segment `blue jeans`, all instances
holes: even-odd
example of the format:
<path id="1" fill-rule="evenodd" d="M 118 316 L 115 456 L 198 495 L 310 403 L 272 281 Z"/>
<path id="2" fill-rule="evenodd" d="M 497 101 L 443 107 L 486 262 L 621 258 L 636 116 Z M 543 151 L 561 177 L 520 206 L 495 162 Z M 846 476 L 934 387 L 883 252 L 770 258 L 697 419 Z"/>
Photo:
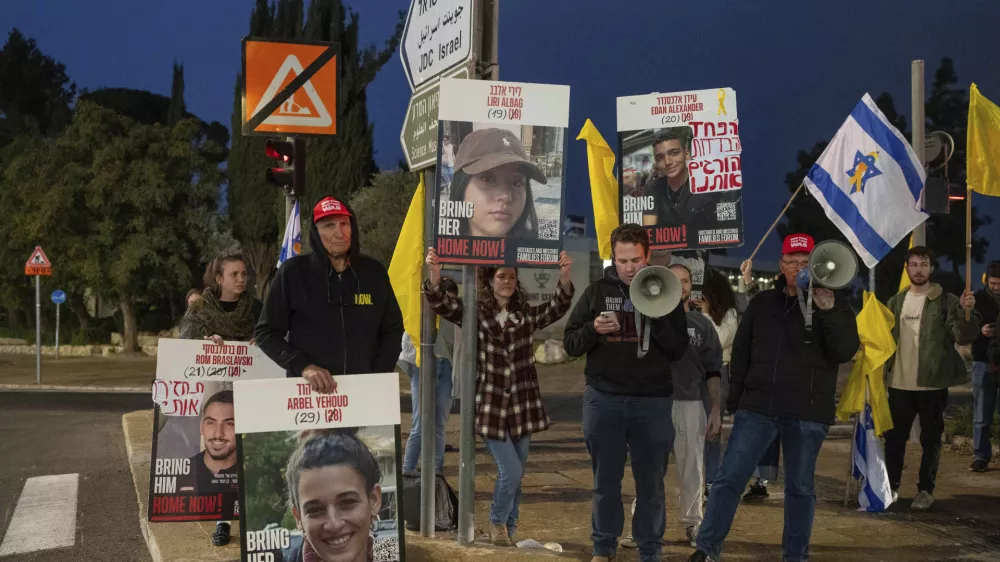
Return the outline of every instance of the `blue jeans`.
<path id="1" fill-rule="evenodd" d="M 624 507 L 622 502 L 621 487 L 627 456 L 630 456 L 636 491 L 636 506 L 632 521 L 632 533 L 638 547 L 640 562 L 659 562 L 665 528 L 665 509 L 664 480 L 668 456 L 673 442 L 674 431 L 671 419 L 671 397 L 645 397 L 613 395 L 601 392 L 588 385 L 584 391 L 583 428 L 594 475 L 594 489 L 592 501 L 592 536 L 594 556 L 614 556 L 624 525 Z"/>
<path id="2" fill-rule="evenodd" d="M 808 559 L 810 539 L 815 509 L 814 476 L 819 451 L 830 426 L 821 423 L 768 416 L 740 409 L 736 414 L 734 423 L 720 471 L 710 492 L 707 508 L 697 540 L 697 548 L 715 559 L 719 559 L 724 541 L 729 532 L 742 494 L 757 464 L 774 439 L 779 438 L 784 452 L 785 480 L 784 530 L 782 544 L 784 561 L 803 561 Z"/>
<path id="3" fill-rule="evenodd" d="M 998 404 L 998 373 L 991 372 L 989 363 L 979 362 L 974 362 L 972 372 L 974 404 L 974 424 L 973 433 L 974 459 L 990 462 L 992 457 L 992 445 L 990 441 L 991 429 L 994 413 L 997 409 Z"/>
<path id="4" fill-rule="evenodd" d="M 525 471 L 530 442 L 530 435 L 525 435 L 515 442 L 508 433 L 506 441 L 486 439 L 486 446 L 497 464 L 498 474 L 494 489 L 493 499 L 489 512 L 490 522 L 496 526 L 505 525 L 511 538 L 515 535 L 519 513 L 519 506 L 522 496 L 521 482 Z"/>
<path id="5" fill-rule="evenodd" d="M 443 473 L 445 447 L 445 430 L 452 403 L 452 380 L 451 376 L 452 366 L 448 359 L 438 358 L 436 362 L 436 395 L 435 399 L 436 454 L 436 473 Z M 412 422 L 405 448 L 403 463 L 403 473 L 416 473 L 417 463 L 421 453 L 421 419 L 419 391 L 419 368 L 410 363 L 400 362 L 411 381 Z"/>
<path id="6" fill-rule="evenodd" d="M 705 441 L 704 458 L 705 482 L 709 487 L 713 484 L 721 462 L 722 444 L 722 432 L 721 429 L 714 439 Z M 720 409 L 724 417 L 726 407 L 725 407 L 729 384 L 728 365 L 724 365 L 720 372 Z M 706 415 L 710 415 L 711 409 L 711 402 L 707 392 L 705 392 L 704 401 L 706 411 Z"/>

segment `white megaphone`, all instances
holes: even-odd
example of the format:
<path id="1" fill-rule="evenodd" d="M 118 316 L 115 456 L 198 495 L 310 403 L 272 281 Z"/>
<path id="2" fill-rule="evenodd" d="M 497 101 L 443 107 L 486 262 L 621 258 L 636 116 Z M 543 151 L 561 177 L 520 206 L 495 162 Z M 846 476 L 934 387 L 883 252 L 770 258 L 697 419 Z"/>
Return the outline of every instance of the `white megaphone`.
<path id="1" fill-rule="evenodd" d="M 838 290 L 847 287 L 854 279 L 858 270 L 857 259 L 852 249 L 847 245 L 839 241 L 829 240 L 816 245 L 810 255 L 809 266 L 801 270 L 797 276 L 796 280 L 799 287 L 808 290 L 811 282 L 832 290 Z"/>
<path id="2" fill-rule="evenodd" d="M 665 316 L 676 308 L 681 300 L 682 288 L 678 278 L 666 267 L 653 265 L 646 267 L 639 271 L 633 279 L 630 286 L 630 299 L 635 309 L 643 315 L 654 318 Z"/>

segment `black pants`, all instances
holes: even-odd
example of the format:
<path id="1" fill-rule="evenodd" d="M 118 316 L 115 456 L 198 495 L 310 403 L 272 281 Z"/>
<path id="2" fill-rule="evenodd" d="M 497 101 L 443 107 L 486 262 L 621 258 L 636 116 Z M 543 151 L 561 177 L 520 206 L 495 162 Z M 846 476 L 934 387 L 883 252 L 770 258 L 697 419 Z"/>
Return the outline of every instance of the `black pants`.
<path id="1" fill-rule="evenodd" d="M 919 415 L 921 431 L 920 436 L 922 455 L 919 471 L 918 490 L 933 493 L 941 454 L 944 425 L 943 415 L 948 401 L 948 390 L 911 391 L 888 388 L 888 400 L 893 426 L 885 435 L 886 463 L 890 487 L 895 491 L 900 488 L 906 445 L 915 416 Z"/>

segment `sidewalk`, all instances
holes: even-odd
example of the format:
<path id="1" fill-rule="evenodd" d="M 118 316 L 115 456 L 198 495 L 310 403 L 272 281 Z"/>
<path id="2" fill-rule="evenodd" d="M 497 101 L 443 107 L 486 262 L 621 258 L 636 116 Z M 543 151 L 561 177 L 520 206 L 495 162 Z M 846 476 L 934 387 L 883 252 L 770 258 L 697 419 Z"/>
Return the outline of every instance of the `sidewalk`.
<path id="1" fill-rule="evenodd" d="M 41 385 L 36 384 L 36 360 L 34 355 L 0 355 L 0 390 L 45 390 L 117 392 L 150 392 L 152 381 L 155 377 L 156 359 L 148 356 L 88 357 L 63 357 L 58 360 L 49 356 L 42 356 L 41 369 Z"/>

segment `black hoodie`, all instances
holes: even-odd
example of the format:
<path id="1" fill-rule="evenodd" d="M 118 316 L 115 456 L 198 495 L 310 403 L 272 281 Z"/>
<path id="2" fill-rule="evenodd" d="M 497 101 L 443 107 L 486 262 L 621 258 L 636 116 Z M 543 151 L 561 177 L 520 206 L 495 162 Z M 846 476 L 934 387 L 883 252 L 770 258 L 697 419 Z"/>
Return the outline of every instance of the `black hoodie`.
<path id="1" fill-rule="evenodd" d="M 352 236 L 347 270 L 337 273 L 323 248 L 319 233 L 314 222 L 309 229 L 311 253 L 294 257 L 284 263 L 277 271 L 255 332 L 256 344 L 276 363 L 285 368 L 289 377 L 300 377 L 304 368 L 311 364 L 327 369 L 332 375 L 389 372 L 393 371 L 400 352 L 403 329 L 402 317 L 385 268 L 376 260 L 360 253 L 358 224 L 353 212 L 345 205 L 352 215 L 350 219 Z"/>
<path id="2" fill-rule="evenodd" d="M 686 313 L 680 305 L 664 317 L 652 318 L 640 315 L 633 308 L 629 297 L 629 287 L 618 278 L 614 265 L 605 268 L 605 276 L 588 287 L 581 296 L 567 323 L 564 336 L 564 346 L 568 355 L 576 357 L 587 354 L 585 374 L 588 385 L 602 392 L 618 395 L 633 396 L 668 397 L 672 395 L 672 378 L 670 364 L 684 356 L 689 344 Z M 602 311 L 616 311 L 622 330 L 614 334 L 600 336 L 592 323 Z M 640 350 L 644 339 L 649 343 L 644 355 Z"/>

